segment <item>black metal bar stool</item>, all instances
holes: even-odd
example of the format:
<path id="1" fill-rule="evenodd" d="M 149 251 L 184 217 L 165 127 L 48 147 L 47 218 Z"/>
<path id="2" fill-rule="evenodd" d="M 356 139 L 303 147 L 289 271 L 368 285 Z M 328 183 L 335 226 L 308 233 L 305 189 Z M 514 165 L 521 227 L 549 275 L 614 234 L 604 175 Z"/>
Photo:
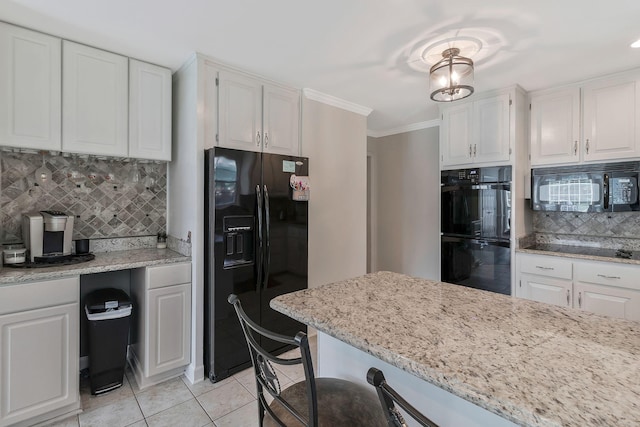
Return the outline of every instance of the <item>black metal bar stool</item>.
<path id="1" fill-rule="evenodd" d="M 407 425 L 402 415 L 395 406 L 394 402 L 422 426 L 427 427 L 437 427 L 439 426 L 421 413 L 409 403 L 392 388 L 388 385 L 382 371 L 372 366 L 367 373 L 367 381 L 376 388 L 380 402 L 385 414 L 389 427 L 406 427 Z"/>
<path id="2" fill-rule="evenodd" d="M 241 324 L 250 352 L 256 380 L 260 426 L 269 426 L 290 427 L 294 426 L 323 427 L 347 426 L 354 427 L 386 427 L 385 415 L 374 393 L 367 387 L 341 379 L 331 378 L 315 378 L 307 335 L 301 331 L 293 338 L 269 331 L 259 326 L 246 315 L 237 296 L 232 293 L 227 300 L 235 309 Z M 258 336 L 298 347 L 301 353 L 301 357 L 290 359 L 281 358 L 266 351 L 258 342 Z M 305 379 L 282 390 L 274 365 L 303 365 Z M 268 405 L 265 395 L 265 389 L 274 400 Z"/>

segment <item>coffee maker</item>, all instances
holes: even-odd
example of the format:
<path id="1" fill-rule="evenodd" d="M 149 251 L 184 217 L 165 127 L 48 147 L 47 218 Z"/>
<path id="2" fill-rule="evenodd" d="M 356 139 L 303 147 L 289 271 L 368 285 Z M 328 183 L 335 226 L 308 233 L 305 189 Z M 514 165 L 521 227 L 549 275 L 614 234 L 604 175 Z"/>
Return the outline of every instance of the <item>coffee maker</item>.
<path id="1" fill-rule="evenodd" d="M 58 211 L 46 210 L 48 211 L 32 212 L 23 214 L 22 221 L 22 229 L 24 242 L 27 249 L 30 262 L 35 263 L 46 263 L 59 261 L 72 256 L 72 237 L 74 220 L 74 216 Z"/>

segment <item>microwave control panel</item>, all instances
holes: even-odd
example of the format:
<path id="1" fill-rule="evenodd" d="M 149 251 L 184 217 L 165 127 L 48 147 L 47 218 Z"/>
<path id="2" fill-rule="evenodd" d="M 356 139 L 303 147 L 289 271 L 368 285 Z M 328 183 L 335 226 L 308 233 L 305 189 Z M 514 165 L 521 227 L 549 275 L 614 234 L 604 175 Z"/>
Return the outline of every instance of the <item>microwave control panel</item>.
<path id="1" fill-rule="evenodd" d="M 637 179 L 634 177 L 621 177 L 617 178 L 611 178 L 610 192 L 611 198 L 611 203 L 614 205 L 624 205 L 635 204 L 638 200 L 638 188 Z"/>

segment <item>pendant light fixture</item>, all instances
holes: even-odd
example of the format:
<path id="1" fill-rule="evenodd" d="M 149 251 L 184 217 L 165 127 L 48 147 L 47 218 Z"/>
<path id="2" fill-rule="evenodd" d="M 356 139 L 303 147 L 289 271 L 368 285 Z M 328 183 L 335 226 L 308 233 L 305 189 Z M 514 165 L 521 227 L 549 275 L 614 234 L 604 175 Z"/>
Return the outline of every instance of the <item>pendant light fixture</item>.
<path id="1" fill-rule="evenodd" d="M 430 79 L 431 99 L 438 102 L 449 102 L 465 98 L 473 94 L 474 90 L 473 85 L 474 73 L 473 62 L 471 59 L 459 56 L 460 51 L 457 47 L 444 50 L 442 54 L 443 58 L 430 68 Z"/>

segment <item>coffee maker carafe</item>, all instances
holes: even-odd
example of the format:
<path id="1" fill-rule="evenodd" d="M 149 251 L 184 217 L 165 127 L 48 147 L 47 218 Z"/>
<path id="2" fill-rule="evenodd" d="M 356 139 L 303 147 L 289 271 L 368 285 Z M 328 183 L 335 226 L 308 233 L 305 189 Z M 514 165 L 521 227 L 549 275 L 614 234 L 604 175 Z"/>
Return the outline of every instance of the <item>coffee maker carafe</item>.
<path id="1" fill-rule="evenodd" d="M 72 257 L 72 239 L 74 216 L 58 211 L 47 210 L 49 211 L 32 212 L 23 214 L 22 223 L 23 238 L 25 245 L 29 252 L 29 261 L 37 263 L 55 262 L 63 258 Z"/>

